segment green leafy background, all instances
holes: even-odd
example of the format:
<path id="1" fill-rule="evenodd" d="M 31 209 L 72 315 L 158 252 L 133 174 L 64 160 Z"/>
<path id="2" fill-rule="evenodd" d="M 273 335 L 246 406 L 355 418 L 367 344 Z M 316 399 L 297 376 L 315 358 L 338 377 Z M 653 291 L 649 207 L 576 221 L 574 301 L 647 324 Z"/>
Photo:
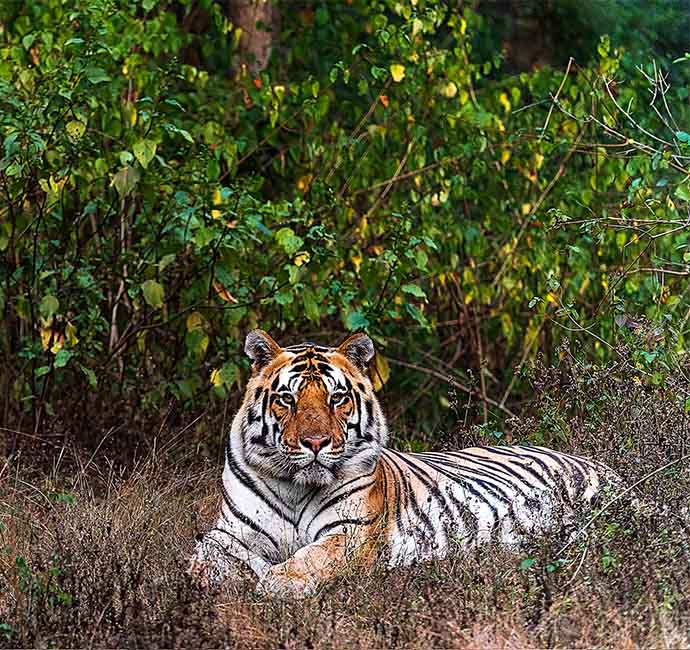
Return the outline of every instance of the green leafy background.
<path id="1" fill-rule="evenodd" d="M 403 0 L 399 2 L 307 2 L 282 8 L 280 37 L 269 66 L 256 77 L 231 64 L 240 37 L 219 2 L 43 1 L 6 3 L 0 13 L 0 350 L 0 397 L 4 422 L 39 431 L 59 422 L 132 421 L 168 410 L 220 409 L 235 398 L 249 365 L 242 352 L 244 333 L 258 325 L 286 343 L 309 339 L 335 344 L 351 330 L 368 330 L 379 347 L 374 380 L 383 385 L 397 426 L 432 431 L 454 419 L 468 398 L 473 421 L 503 420 L 529 393 L 521 371 L 540 353 L 548 359 L 565 339 L 598 364 L 608 360 L 622 338 L 636 337 L 641 382 L 662 382 L 664 369 L 687 350 L 690 170 L 687 70 L 681 3 L 621 4 L 602 12 L 603 3 L 560 3 L 550 19 L 564 37 L 553 44 L 551 61 L 518 71 L 501 45 L 507 28 L 502 17 L 475 5 Z M 202 14 L 203 30 L 189 27 Z"/>

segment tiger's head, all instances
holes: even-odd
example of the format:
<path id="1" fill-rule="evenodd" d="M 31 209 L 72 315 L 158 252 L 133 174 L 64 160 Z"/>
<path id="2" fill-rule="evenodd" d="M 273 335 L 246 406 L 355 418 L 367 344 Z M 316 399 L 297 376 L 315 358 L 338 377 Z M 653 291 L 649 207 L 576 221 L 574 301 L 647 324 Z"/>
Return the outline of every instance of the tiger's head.
<path id="1" fill-rule="evenodd" d="M 373 342 L 364 334 L 354 334 L 335 349 L 307 343 L 281 348 L 266 332 L 255 330 L 248 334 L 244 350 L 254 364 L 242 407 L 236 418 L 240 433 L 245 461 L 261 474 L 303 485 L 325 485 L 372 470 L 387 438 L 387 426 L 368 375 L 368 365 L 374 355 Z"/>

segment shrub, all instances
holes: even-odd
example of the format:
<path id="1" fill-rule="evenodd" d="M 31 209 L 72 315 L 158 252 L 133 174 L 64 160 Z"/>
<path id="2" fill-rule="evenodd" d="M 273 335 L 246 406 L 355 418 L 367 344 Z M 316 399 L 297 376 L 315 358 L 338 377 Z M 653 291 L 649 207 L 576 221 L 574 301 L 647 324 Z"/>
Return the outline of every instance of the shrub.
<path id="1" fill-rule="evenodd" d="M 678 329 L 673 345 L 682 350 L 688 246 L 683 214 L 690 197 L 685 173 L 688 150 L 687 132 L 647 106 L 648 80 L 682 125 L 682 92 L 667 88 L 660 72 L 645 66 L 638 75 L 606 36 L 599 43 L 597 59 L 583 68 L 572 63 L 564 73 L 546 67 L 516 76 L 503 75 L 499 56 L 480 47 L 488 32 L 485 21 L 471 10 L 420 3 L 352 3 L 351 8 L 326 5 L 283 16 L 286 54 L 253 79 L 239 70 L 229 79 L 227 66 L 237 34 L 217 3 L 49 2 L 12 5 L 4 11 L 0 63 L 2 224 L 0 286 L 3 420 L 42 431 L 57 411 L 69 419 L 95 411 L 81 407 L 83 395 L 98 395 L 96 402 L 147 414 L 171 401 L 186 408 L 229 396 L 247 368 L 240 349 L 244 331 L 259 325 L 290 341 L 310 336 L 331 341 L 344 330 L 367 329 L 385 355 L 437 374 L 450 372 L 458 385 L 484 403 L 483 420 L 511 412 L 506 405 L 520 390 L 511 369 L 565 337 L 585 340 L 601 361 L 609 357 L 617 318 L 668 316 Z M 426 418 L 437 420 L 443 397 L 433 396 Z M 203 35 L 188 27 L 200 11 L 207 21 Z M 410 381 L 403 372 L 395 374 L 394 388 L 405 392 Z M 456 367 L 478 368 L 476 383 Z M 587 322 L 598 317 L 596 339 Z M 382 356 L 378 374 L 388 375 Z"/>

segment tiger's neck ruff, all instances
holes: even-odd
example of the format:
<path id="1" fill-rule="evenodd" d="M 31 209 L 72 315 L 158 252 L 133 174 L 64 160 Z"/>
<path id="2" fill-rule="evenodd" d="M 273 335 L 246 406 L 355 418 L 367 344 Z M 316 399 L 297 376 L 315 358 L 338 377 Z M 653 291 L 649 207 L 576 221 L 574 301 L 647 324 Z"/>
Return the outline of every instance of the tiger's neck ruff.
<path id="1" fill-rule="evenodd" d="M 219 522 L 196 546 L 191 568 L 214 582 L 237 575 L 238 563 L 249 565 L 258 577 L 260 590 L 281 595 L 307 596 L 353 561 L 369 565 L 383 555 L 391 566 L 445 556 L 451 551 L 490 541 L 514 546 L 526 537 L 572 516 L 578 504 L 589 501 L 600 490 L 607 468 L 588 460 L 536 447 L 473 448 L 447 453 L 404 454 L 384 448 L 388 427 L 366 371 L 375 351 L 371 341 L 365 334 L 356 334 L 334 349 L 309 343 L 283 348 L 259 329 L 248 334 L 245 350 L 254 365 L 241 408 L 234 419 L 227 446 L 222 488 L 223 500 Z"/>

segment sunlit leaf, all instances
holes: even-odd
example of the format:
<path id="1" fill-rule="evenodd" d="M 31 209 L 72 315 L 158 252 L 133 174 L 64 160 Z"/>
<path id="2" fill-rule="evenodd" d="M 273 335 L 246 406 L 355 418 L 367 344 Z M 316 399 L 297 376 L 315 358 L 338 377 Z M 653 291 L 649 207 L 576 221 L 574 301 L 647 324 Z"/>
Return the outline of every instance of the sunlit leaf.
<path id="1" fill-rule="evenodd" d="M 141 286 L 142 292 L 145 300 L 148 305 L 155 309 L 158 309 L 162 307 L 164 302 L 164 289 L 161 284 L 154 280 L 150 279 L 145 281 Z"/>
<path id="2" fill-rule="evenodd" d="M 390 71 L 394 82 L 399 83 L 405 76 L 405 66 L 398 64 L 391 64 L 390 67 Z"/>
<path id="3" fill-rule="evenodd" d="M 139 141 L 133 145 L 133 154 L 145 170 L 155 155 L 157 146 L 155 142 L 146 139 Z"/>
<path id="4" fill-rule="evenodd" d="M 66 129 L 68 134 L 72 140 L 79 140 L 83 136 L 85 132 L 86 126 L 82 121 L 78 120 L 72 120 L 66 124 Z"/>
<path id="5" fill-rule="evenodd" d="M 137 185 L 140 175 L 139 171 L 135 168 L 128 165 L 119 170 L 113 177 L 111 184 L 122 198 L 129 196 Z"/>

